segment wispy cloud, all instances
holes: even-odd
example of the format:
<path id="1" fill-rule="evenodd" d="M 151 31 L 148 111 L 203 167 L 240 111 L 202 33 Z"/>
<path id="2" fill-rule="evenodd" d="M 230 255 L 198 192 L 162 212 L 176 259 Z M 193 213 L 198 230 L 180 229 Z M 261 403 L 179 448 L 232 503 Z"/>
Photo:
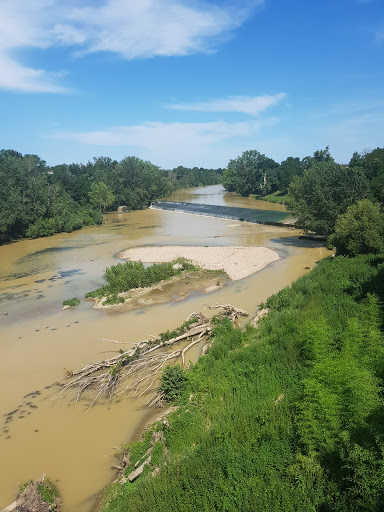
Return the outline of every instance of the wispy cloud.
<path id="1" fill-rule="evenodd" d="M 42 69 L 34 69 L 21 63 L 15 56 L 15 51 L 22 48 L 35 48 L 46 49 L 52 44 L 48 28 L 50 16 L 49 12 L 54 4 L 54 0 L 36 0 L 32 2 L 25 0 L 3 0 L 0 5 L 0 88 L 25 92 L 40 92 L 59 93 L 66 92 L 66 89 L 57 83 L 59 74 Z"/>
<path id="2" fill-rule="evenodd" d="M 221 140 L 238 136 L 245 136 L 253 134 L 263 125 L 259 122 L 245 122 L 231 123 L 219 121 L 221 122 L 199 123 L 178 123 L 149 122 L 139 125 L 114 127 L 108 130 L 87 132 L 70 132 L 58 133 L 54 137 L 66 140 L 70 140 L 80 142 L 86 144 L 110 146 L 126 146 L 141 147 L 151 149 L 161 148 L 166 144 L 169 146 L 176 146 L 181 143 L 192 147 L 202 144 L 207 145 Z"/>
<path id="3" fill-rule="evenodd" d="M 190 103 L 186 103 L 170 105 L 169 108 L 179 110 L 214 112 L 235 112 L 244 113 L 256 116 L 270 107 L 277 105 L 283 99 L 286 97 L 286 93 L 281 93 L 271 96 L 267 95 L 251 97 L 245 96 L 235 96 L 225 99 L 217 99 L 205 102 Z"/>
<path id="4" fill-rule="evenodd" d="M 279 120 L 273 118 L 257 121 L 230 123 L 226 122 L 194 123 L 173 123 L 149 122 L 139 125 L 114 127 L 106 130 L 86 132 L 68 132 L 56 133 L 52 138 L 75 142 L 85 145 L 93 145 L 101 148 L 123 146 L 126 152 L 133 151 L 137 154 L 145 154 L 145 158 L 155 162 L 173 162 L 175 166 L 179 162 L 185 162 L 191 165 L 198 165 L 198 161 L 216 161 L 216 166 L 218 161 L 224 166 L 227 162 L 227 156 L 233 154 L 235 150 L 228 150 L 226 154 L 218 156 L 224 147 L 236 145 L 236 141 L 249 145 L 251 140 L 254 145 L 255 138 L 260 132 L 262 128 L 275 125 Z"/>
<path id="5" fill-rule="evenodd" d="M 23 65 L 15 55 L 15 50 L 33 48 L 44 50 L 59 46 L 67 48 L 78 55 L 83 55 L 96 52 L 115 52 L 125 59 L 146 58 L 157 56 L 180 56 L 211 51 L 232 31 L 240 26 L 247 18 L 255 7 L 263 4 L 264 0 L 254 0 L 244 3 L 245 7 L 239 8 L 236 0 L 221 6 L 204 0 L 192 3 L 186 0 L 103 0 L 96 2 L 90 2 L 86 0 L 68 0 L 64 3 L 57 0 L 3 0 L 0 4 L 0 61 L 5 64 L 0 77 L 0 87 L 22 91 L 37 92 L 65 92 L 64 88 L 58 85 L 53 74 L 45 70 L 34 69 Z"/>
<path id="6" fill-rule="evenodd" d="M 5 54 L 0 52 L 0 67 L 1 71 L 0 76 L 0 88 L 11 90 L 16 90 L 21 92 L 38 93 L 66 93 L 70 90 L 57 84 L 58 78 L 62 75 L 59 73 L 54 73 L 39 69 L 34 69 L 23 66 Z"/>

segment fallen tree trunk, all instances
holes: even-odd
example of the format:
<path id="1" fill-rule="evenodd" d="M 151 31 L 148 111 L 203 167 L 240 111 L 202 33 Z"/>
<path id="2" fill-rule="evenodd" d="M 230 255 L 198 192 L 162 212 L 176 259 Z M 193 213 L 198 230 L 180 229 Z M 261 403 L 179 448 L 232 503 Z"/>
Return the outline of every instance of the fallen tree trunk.
<path id="1" fill-rule="evenodd" d="M 70 392 L 70 401 L 76 402 L 81 398 L 86 390 L 94 392 L 94 398 L 89 408 L 100 398 L 104 397 L 111 399 L 131 391 L 136 395 L 141 396 L 150 391 L 160 372 L 166 364 L 181 357 L 183 366 L 185 362 L 185 355 L 188 350 L 195 345 L 205 336 L 210 336 L 213 328 L 212 319 L 208 320 L 204 315 L 194 313 L 188 317 L 184 332 L 167 340 L 165 333 L 159 337 L 139 342 L 128 350 L 114 357 L 96 362 L 85 366 L 78 371 L 66 370 L 66 375 L 69 381 L 61 384 L 60 396 Z M 221 306 L 217 304 L 212 307 L 207 306 L 208 309 L 220 309 L 219 317 L 228 317 L 233 323 L 241 316 L 247 316 L 247 313 L 228 304 Z M 191 341 L 184 349 L 169 350 L 174 344 L 186 340 Z M 151 405 L 161 399 L 157 397 L 155 401 L 150 400 Z"/>

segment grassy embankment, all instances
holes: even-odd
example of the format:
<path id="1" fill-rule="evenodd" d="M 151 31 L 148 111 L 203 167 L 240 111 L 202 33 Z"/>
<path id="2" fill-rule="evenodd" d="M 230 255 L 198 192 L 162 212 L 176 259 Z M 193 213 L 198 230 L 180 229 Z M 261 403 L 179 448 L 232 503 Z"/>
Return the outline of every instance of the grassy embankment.
<path id="1" fill-rule="evenodd" d="M 126 302 L 123 294 L 133 289 L 149 287 L 164 280 L 168 280 L 176 276 L 179 276 L 186 272 L 202 275 L 201 277 L 209 275 L 219 274 L 220 272 L 203 269 L 201 267 L 194 265 L 188 260 L 184 258 L 179 258 L 171 262 L 154 264 L 146 268 L 142 262 L 129 261 L 112 266 L 106 269 L 103 277 L 107 284 L 94 291 L 86 293 L 85 298 L 103 299 L 103 305 L 112 305 Z"/>
<path id="2" fill-rule="evenodd" d="M 279 204 L 283 202 L 286 204 L 289 200 L 289 198 L 288 194 L 283 194 L 278 191 L 274 193 L 269 195 L 264 196 L 262 195 L 254 195 L 255 199 L 259 200 L 263 200 L 269 202 L 275 203 L 279 203 Z"/>
<path id="3" fill-rule="evenodd" d="M 243 331 L 234 329 L 226 320 L 216 326 L 215 343 L 204 357 L 186 373 L 187 379 L 177 410 L 168 417 L 169 426 L 159 425 L 152 427 L 163 431 L 164 441 L 155 444 L 150 463 L 136 482 L 114 485 L 107 492 L 107 511 L 253 511 L 307 511 L 372 512 L 381 510 L 384 499 L 383 477 L 384 471 L 384 408 L 383 404 L 384 350 L 382 303 L 384 291 L 384 257 L 363 256 L 352 259 L 340 257 L 323 261 L 310 273 L 267 300 L 271 312 L 261 323 L 258 331 L 249 327 Z M 143 457 L 150 444 L 151 432 L 147 432 L 142 443 L 133 443 L 129 448 L 131 465 L 125 470 L 128 476 L 137 460 Z M 149 474 L 157 467 L 162 468 L 156 476 Z"/>

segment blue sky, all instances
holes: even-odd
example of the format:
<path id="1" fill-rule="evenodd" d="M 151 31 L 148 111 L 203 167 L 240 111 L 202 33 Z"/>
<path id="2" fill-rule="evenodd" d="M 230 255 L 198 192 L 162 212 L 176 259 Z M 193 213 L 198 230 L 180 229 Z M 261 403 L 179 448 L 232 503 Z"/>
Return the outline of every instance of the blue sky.
<path id="1" fill-rule="evenodd" d="M 328 145 L 336 161 L 347 163 L 354 152 L 384 146 L 384 0 L 195 0 L 0 0 L 0 148 L 37 154 L 51 165 L 74 162 L 86 162 L 96 156 L 109 156 L 117 161 L 132 154 L 166 169 L 178 166 L 225 167 L 229 160 L 249 149 L 255 149 L 278 161 L 290 156 L 304 157 Z"/>

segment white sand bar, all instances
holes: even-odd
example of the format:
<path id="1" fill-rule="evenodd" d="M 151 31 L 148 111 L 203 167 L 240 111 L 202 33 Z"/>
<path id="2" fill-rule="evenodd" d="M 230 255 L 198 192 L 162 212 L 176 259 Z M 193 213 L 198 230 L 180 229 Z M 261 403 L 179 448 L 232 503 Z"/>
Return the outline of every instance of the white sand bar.
<path id="1" fill-rule="evenodd" d="M 138 247 L 125 250 L 119 256 L 124 259 L 146 263 L 152 263 L 169 262 L 179 257 L 183 257 L 204 268 L 214 270 L 218 270 L 223 269 L 232 280 L 237 280 L 242 279 L 262 269 L 272 262 L 280 259 L 276 252 L 266 247 L 216 247 L 176 246 L 158 246 L 154 247 Z"/>

